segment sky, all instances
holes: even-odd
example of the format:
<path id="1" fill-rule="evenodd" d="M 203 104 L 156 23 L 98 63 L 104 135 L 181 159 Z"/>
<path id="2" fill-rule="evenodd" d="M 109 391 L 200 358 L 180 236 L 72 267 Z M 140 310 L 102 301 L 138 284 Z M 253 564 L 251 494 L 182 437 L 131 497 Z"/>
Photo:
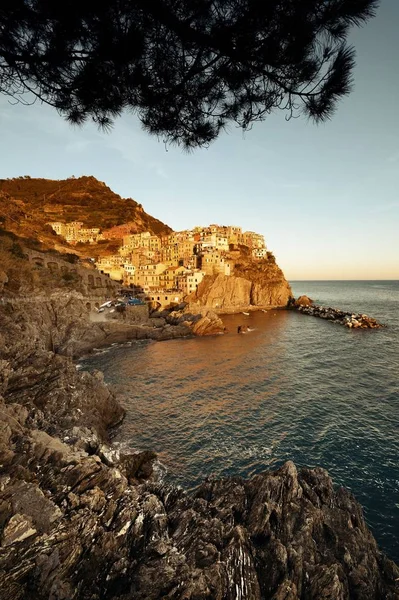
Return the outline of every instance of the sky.
<path id="1" fill-rule="evenodd" d="M 234 225 L 264 234 L 268 249 L 275 254 L 278 263 L 289 280 L 312 279 L 399 279 L 399 38 L 397 30 L 399 22 L 399 0 L 382 0 L 377 17 L 361 28 L 354 29 L 349 40 L 357 50 L 354 92 L 341 101 L 331 121 L 321 125 L 315 125 L 303 118 L 286 121 L 282 112 L 275 113 L 246 133 L 233 126 L 207 149 L 200 149 L 188 154 L 177 147 L 168 147 L 143 131 L 137 118 L 127 113 L 116 121 L 111 133 L 102 133 L 91 122 L 81 128 L 69 125 L 50 107 L 37 103 L 30 106 L 12 103 L 5 96 L 0 96 L 0 179 L 26 175 L 56 179 L 84 175 L 94 175 L 123 197 L 133 197 L 150 214 L 178 230 L 209 224 Z"/>

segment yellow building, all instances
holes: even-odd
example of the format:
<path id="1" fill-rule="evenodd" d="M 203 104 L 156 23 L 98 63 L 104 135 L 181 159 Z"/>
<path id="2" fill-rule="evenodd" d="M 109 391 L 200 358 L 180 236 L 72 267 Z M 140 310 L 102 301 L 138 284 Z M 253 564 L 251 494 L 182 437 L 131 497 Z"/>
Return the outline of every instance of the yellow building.
<path id="1" fill-rule="evenodd" d="M 136 285 L 136 266 L 130 263 L 124 263 L 123 266 L 123 283 L 125 286 Z"/>
<path id="2" fill-rule="evenodd" d="M 225 257 L 219 252 L 217 251 L 208 252 L 202 255 L 202 270 L 208 275 L 222 274 L 225 275 L 230 276 L 231 272 L 231 263 L 225 259 Z"/>
<path id="3" fill-rule="evenodd" d="M 226 234 L 228 239 L 228 243 L 231 244 L 236 244 L 240 243 L 240 236 L 242 236 L 242 229 L 241 227 L 233 226 L 228 226 L 226 229 Z"/>
<path id="4" fill-rule="evenodd" d="M 148 246 L 148 240 L 151 236 L 150 232 L 142 232 L 140 233 L 123 236 L 123 247 L 127 247 L 131 250 L 142 247 Z"/>
<path id="5" fill-rule="evenodd" d="M 90 243 L 95 243 L 98 239 L 100 232 L 100 228 L 80 228 L 77 232 L 76 238 L 77 242 Z"/>
<path id="6" fill-rule="evenodd" d="M 259 260 L 266 258 L 267 254 L 267 249 L 265 248 L 253 248 L 252 251 L 252 257 Z"/>
<path id="7" fill-rule="evenodd" d="M 181 291 L 186 295 L 196 291 L 196 290 L 206 274 L 204 271 L 190 271 L 179 276 L 178 277 L 178 286 Z"/>
<path id="8" fill-rule="evenodd" d="M 250 232 L 248 231 L 243 234 L 242 239 L 243 237 L 243 241 L 242 243 L 252 249 L 255 248 L 262 248 L 266 247 L 264 238 L 265 237 L 260 234 L 254 233 L 256 232 Z"/>
<path id="9" fill-rule="evenodd" d="M 159 291 L 157 292 L 150 293 L 146 299 L 158 303 L 159 307 L 162 309 L 170 306 L 179 304 L 183 298 L 183 293 L 180 291 L 174 291 L 171 293 L 167 293 Z"/>
<path id="10" fill-rule="evenodd" d="M 66 241 L 70 243 L 75 244 L 78 242 L 78 234 L 83 225 L 83 222 L 73 221 L 74 222 L 67 223 L 66 226 L 66 232 L 65 237 Z"/>
<path id="11" fill-rule="evenodd" d="M 96 267 L 101 271 L 108 274 L 113 279 L 118 281 L 123 280 L 124 276 L 123 258 L 118 254 L 113 255 L 109 255 L 100 259 L 96 263 Z"/>
<path id="12" fill-rule="evenodd" d="M 166 267 L 164 264 L 160 263 L 153 264 L 141 265 L 137 268 L 136 273 L 136 284 L 146 290 L 151 289 L 157 289 L 162 287 L 161 282 L 161 275 L 165 271 Z"/>
<path id="13" fill-rule="evenodd" d="M 175 263 L 177 266 L 177 264 L 179 260 L 179 245 L 176 243 L 172 243 L 174 244 L 169 244 L 162 247 L 160 251 L 160 257 L 162 262 L 171 261 Z"/>
<path id="14" fill-rule="evenodd" d="M 196 243 L 192 240 L 184 240 L 186 241 L 181 241 L 178 245 L 178 260 L 190 259 L 189 258 L 194 255 L 194 250 Z"/>
<path id="15" fill-rule="evenodd" d="M 165 290 L 172 289 L 178 289 L 179 276 L 188 271 L 186 268 L 181 266 L 173 266 L 166 268 L 160 276 L 160 288 Z"/>
<path id="16" fill-rule="evenodd" d="M 66 224 L 62 222 L 52 222 L 48 223 L 57 234 L 58 235 L 65 237 L 66 233 Z"/>

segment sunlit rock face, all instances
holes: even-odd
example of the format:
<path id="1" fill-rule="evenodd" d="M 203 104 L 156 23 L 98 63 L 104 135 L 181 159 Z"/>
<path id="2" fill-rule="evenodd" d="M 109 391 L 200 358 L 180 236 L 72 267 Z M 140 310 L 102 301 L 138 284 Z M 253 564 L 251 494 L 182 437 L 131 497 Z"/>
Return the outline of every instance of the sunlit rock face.
<path id="1" fill-rule="evenodd" d="M 220 274 L 206 276 L 199 286 L 196 292 L 190 295 L 186 300 L 190 303 L 206 306 L 221 312 L 232 312 L 255 307 L 263 308 L 272 307 L 285 307 L 292 295 L 291 289 L 281 270 L 276 264 L 273 258 L 256 261 L 249 258 L 242 257 L 239 262 L 235 262 L 233 274 L 229 276 Z"/>
<path id="2" fill-rule="evenodd" d="M 188 298 L 188 302 L 218 310 L 234 310 L 249 306 L 251 297 L 251 289 L 252 285 L 250 281 L 242 277 L 227 276 L 220 274 L 215 276 L 206 276 L 199 286 L 197 292 Z"/>

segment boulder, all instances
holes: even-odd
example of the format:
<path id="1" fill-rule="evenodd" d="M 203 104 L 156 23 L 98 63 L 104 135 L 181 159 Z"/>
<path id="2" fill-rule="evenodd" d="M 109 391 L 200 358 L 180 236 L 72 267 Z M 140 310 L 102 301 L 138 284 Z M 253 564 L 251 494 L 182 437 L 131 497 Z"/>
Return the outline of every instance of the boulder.
<path id="1" fill-rule="evenodd" d="M 309 297 L 305 295 L 302 295 L 296 299 L 294 304 L 295 304 L 296 307 L 303 306 L 310 306 L 313 304 L 313 300 L 309 298 Z"/>
<path id="2" fill-rule="evenodd" d="M 223 322 L 217 314 L 212 310 L 193 304 L 186 304 L 182 310 L 178 311 L 176 310 L 170 313 L 166 320 L 172 325 L 179 327 L 189 327 L 191 333 L 198 336 L 211 335 L 222 333 L 226 330 Z"/>
<path id="3" fill-rule="evenodd" d="M 212 311 L 208 311 L 206 315 L 195 321 L 192 325 L 191 329 L 194 334 L 198 336 L 213 335 L 217 334 L 224 333 L 225 328 L 223 323 L 221 319 L 214 313 Z"/>

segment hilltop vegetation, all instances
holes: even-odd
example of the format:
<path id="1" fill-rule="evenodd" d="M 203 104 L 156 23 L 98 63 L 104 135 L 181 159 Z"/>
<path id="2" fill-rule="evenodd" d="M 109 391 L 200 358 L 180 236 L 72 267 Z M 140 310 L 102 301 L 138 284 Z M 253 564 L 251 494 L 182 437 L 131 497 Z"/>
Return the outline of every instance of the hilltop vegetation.
<path id="1" fill-rule="evenodd" d="M 70 247 L 60 237 L 55 235 L 47 224 L 50 220 L 63 222 L 80 221 L 87 227 L 98 227 L 102 230 L 126 223 L 131 223 L 134 232 L 149 231 L 155 234 L 166 234 L 172 231 L 170 227 L 146 213 L 140 204 L 131 198 L 123 199 L 102 182 L 91 176 L 61 180 L 52 180 L 26 177 L 0 180 L 0 226 L 23 237 L 39 238 L 49 247 L 54 247 L 60 250 L 70 251 Z M 75 252 L 85 254 L 85 248 L 75 248 Z M 100 254 L 107 249 L 103 246 L 98 253 Z"/>

